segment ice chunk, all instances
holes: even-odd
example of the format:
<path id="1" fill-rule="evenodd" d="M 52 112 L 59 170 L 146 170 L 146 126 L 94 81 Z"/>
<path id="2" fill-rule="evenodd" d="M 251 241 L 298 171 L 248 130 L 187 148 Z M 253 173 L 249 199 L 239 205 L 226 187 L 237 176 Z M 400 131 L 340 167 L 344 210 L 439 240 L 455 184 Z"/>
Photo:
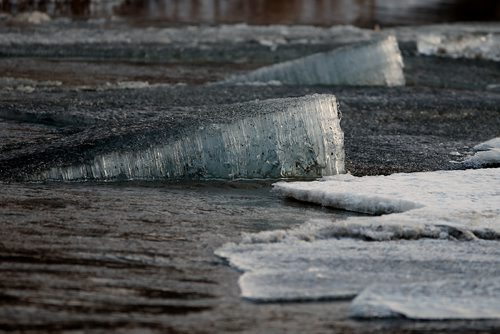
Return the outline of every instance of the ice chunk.
<path id="1" fill-rule="evenodd" d="M 477 145 L 472 149 L 477 152 L 471 157 L 463 161 L 463 164 L 467 167 L 471 168 L 492 167 L 496 167 L 500 166 L 500 137 L 498 137 Z"/>
<path id="2" fill-rule="evenodd" d="M 352 298 L 372 284 L 383 283 L 396 285 L 417 282 L 432 282 L 445 279 L 454 280 L 472 280 L 478 277 L 500 280 L 500 248 L 497 241 L 458 242 L 443 240 L 422 239 L 413 241 L 404 240 L 380 242 L 370 242 L 351 239 L 328 239 L 309 242 L 289 239 L 281 242 L 244 244 L 227 244 L 215 253 L 229 260 L 231 265 L 245 272 L 239 279 L 242 297 L 257 301 L 284 301 Z"/>
<path id="3" fill-rule="evenodd" d="M 118 150 L 94 156 L 87 163 L 68 166 L 57 166 L 35 176 L 34 180 L 82 180 L 93 179 L 102 180 L 125 179 L 216 179 L 314 177 L 325 175 L 331 175 L 344 172 L 343 134 L 340 128 L 340 122 L 336 98 L 332 95 L 314 95 L 304 97 L 266 100 L 214 107 L 207 107 L 212 114 L 226 116 L 219 118 L 220 123 L 210 123 L 202 119 L 197 127 L 189 126 L 179 134 L 168 137 L 158 145 L 153 145 L 134 150 Z M 168 133 L 169 128 L 159 130 Z M 141 140 L 146 141 L 148 137 L 144 135 Z"/>
<path id="4" fill-rule="evenodd" d="M 417 37 L 417 49 L 420 54 L 442 56 L 456 58 L 487 59 L 487 60 L 500 61 L 500 35 L 491 33 L 485 34 L 478 33 L 460 34 L 449 34 L 431 33 L 421 35 Z"/>
<path id="5" fill-rule="evenodd" d="M 224 83 L 278 81 L 284 84 L 295 85 L 378 85 L 397 86 L 404 85 L 403 63 L 401 54 L 395 37 L 389 36 L 383 39 L 379 39 L 361 44 L 341 48 L 328 52 L 315 54 L 310 56 L 265 67 L 249 73 L 228 79 Z"/>
<path id="6" fill-rule="evenodd" d="M 479 277 L 466 280 L 448 280 L 423 283 L 414 283 L 398 285 L 379 284 L 371 286 L 356 297 L 351 306 L 351 316 L 358 318 L 375 318 L 398 317 L 402 316 L 413 319 L 437 320 L 462 319 L 500 319 L 500 279 L 483 279 Z"/>

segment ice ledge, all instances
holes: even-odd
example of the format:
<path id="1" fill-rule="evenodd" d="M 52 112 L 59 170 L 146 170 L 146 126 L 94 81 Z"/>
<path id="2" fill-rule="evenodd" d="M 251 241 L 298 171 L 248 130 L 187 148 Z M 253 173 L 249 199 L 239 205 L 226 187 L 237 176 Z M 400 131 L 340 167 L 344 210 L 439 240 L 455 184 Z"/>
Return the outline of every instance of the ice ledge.
<path id="1" fill-rule="evenodd" d="M 32 180 L 57 180 L 61 181 L 135 179 L 146 180 L 163 179 L 250 179 L 308 177 L 312 178 L 340 173 L 344 173 L 343 133 L 340 127 L 340 116 L 335 95 L 313 95 L 297 98 L 275 99 L 214 107 L 214 113 L 221 109 L 224 115 L 231 115 L 227 122 L 214 124 L 208 123 L 185 131 L 183 136 L 167 139 L 160 144 L 133 151 L 114 151 L 96 156 L 86 163 L 68 166 L 57 166 L 33 176 Z"/>

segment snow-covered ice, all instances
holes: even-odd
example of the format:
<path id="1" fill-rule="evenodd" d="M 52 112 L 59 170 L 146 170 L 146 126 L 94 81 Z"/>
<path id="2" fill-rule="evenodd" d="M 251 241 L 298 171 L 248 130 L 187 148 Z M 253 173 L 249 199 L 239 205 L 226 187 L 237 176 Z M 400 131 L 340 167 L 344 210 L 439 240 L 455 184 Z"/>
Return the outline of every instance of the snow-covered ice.
<path id="1" fill-rule="evenodd" d="M 420 35 L 417 39 L 417 46 L 418 52 L 424 55 L 432 55 L 456 58 L 487 59 L 487 60 L 500 61 L 500 34 L 495 34 L 491 33 L 485 34 L 476 33 L 462 34 L 446 34 L 432 33 Z"/>
<path id="2" fill-rule="evenodd" d="M 354 218 L 347 221 L 357 231 L 361 228 L 380 232 L 374 234 L 373 238 L 387 239 L 397 231 L 403 230 L 409 233 L 421 233 L 440 226 L 445 226 L 455 230 L 459 229 L 472 238 L 492 233 L 500 236 L 500 169 L 480 169 L 482 170 L 443 171 L 359 177 L 348 175 L 340 175 L 311 182 L 278 183 L 274 185 L 276 191 L 285 196 L 334 208 L 373 214 L 382 214 L 382 216 L 366 218 Z M 320 230 L 325 228 L 320 224 Z M 399 214 L 387 214 L 395 212 Z"/>
<path id="3" fill-rule="evenodd" d="M 480 240 L 471 242 L 427 239 L 372 242 L 346 238 L 309 241 L 287 239 L 279 242 L 227 244 L 216 251 L 216 254 L 228 259 L 231 265 L 245 272 L 239 279 L 242 297 L 257 301 L 281 301 L 339 299 L 352 298 L 369 286 L 376 283 L 384 283 L 395 285 L 417 282 L 432 282 L 438 280 L 474 280 L 480 278 L 500 279 L 500 248 L 497 241 Z"/>
<path id="4" fill-rule="evenodd" d="M 403 69 L 403 61 L 395 36 L 388 37 L 341 48 L 328 52 L 320 53 L 305 57 L 261 68 L 252 72 L 230 78 L 223 82 L 229 84 L 241 82 L 257 82 L 278 81 L 284 84 L 317 85 L 377 85 L 400 86 L 405 84 Z"/>
<path id="5" fill-rule="evenodd" d="M 357 317 L 396 316 L 423 319 L 439 319 L 454 318 L 449 314 L 460 309 L 462 313 L 455 313 L 455 318 L 477 319 L 490 318 L 500 309 L 498 285 L 488 285 L 491 281 L 500 282 L 500 169 L 446 171 L 380 176 L 354 177 L 350 175 L 339 175 L 312 182 L 280 182 L 275 185 L 276 191 L 286 196 L 331 207 L 379 215 L 351 217 L 343 221 L 311 220 L 300 226 L 287 230 L 269 231 L 244 235 L 241 242 L 228 244 L 217 250 L 216 254 L 228 259 L 231 264 L 244 272 L 239 281 L 243 297 L 258 301 L 335 299 L 351 298 L 359 294 L 368 296 L 368 306 L 360 296 L 353 308 L 352 315 Z M 399 298 L 409 288 L 413 293 L 404 306 L 388 310 L 393 298 Z M 451 289 L 433 295 L 433 299 L 426 299 L 429 295 L 427 285 L 438 281 Z M 464 305 L 465 293 L 454 293 L 461 287 L 475 287 L 469 291 L 476 296 Z M 432 317 L 421 311 L 425 303 L 434 302 Z M 372 288 L 372 284 L 384 284 L 389 290 L 380 289 L 381 296 L 370 297 L 378 288 Z M 412 284 L 425 287 L 413 289 Z M 444 307 L 449 304 L 457 307 Z"/>
<path id="6" fill-rule="evenodd" d="M 401 285 L 380 284 L 372 285 L 355 298 L 351 306 L 351 316 L 358 318 L 381 318 L 402 316 L 414 319 L 437 320 L 466 319 L 500 319 L 500 279 L 497 277 L 493 279 L 483 279 L 479 277 L 471 280 L 439 280 L 434 282 L 399 284 Z"/>
<path id="7" fill-rule="evenodd" d="M 343 132 L 340 127 L 340 118 L 336 98 L 332 95 L 313 95 L 305 97 L 265 100 L 222 106 L 209 106 L 212 113 L 227 115 L 221 123 L 215 124 L 206 119 L 200 127 L 181 129 L 181 135 L 173 135 L 159 145 L 153 145 L 137 150 L 117 150 L 93 157 L 88 163 L 69 166 L 58 166 L 34 176 L 33 180 L 80 180 L 95 179 L 100 180 L 127 179 L 216 179 L 308 177 L 312 178 L 344 172 Z M 148 136 L 144 136 L 142 140 L 147 141 Z M 168 134 L 169 128 L 163 130 Z"/>
<path id="8" fill-rule="evenodd" d="M 130 28 L 124 29 L 119 26 L 106 26 L 106 29 L 102 29 L 101 24 L 84 24 L 64 26 L 53 22 L 55 24 L 39 27 L 28 35 L 17 29 L 11 29 L 0 33 L 0 45 L 34 44 L 51 45 L 98 44 L 110 43 L 115 44 L 151 43 L 166 44 L 178 43 L 188 45 L 198 45 L 220 43 L 243 43 L 254 42 L 273 48 L 280 45 L 289 44 L 344 43 L 349 43 L 369 40 L 374 34 L 373 30 L 363 29 L 352 26 L 336 26 L 328 28 L 309 26 L 288 26 L 282 25 L 254 26 L 245 24 L 210 26 L 191 26 L 164 28 Z"/>

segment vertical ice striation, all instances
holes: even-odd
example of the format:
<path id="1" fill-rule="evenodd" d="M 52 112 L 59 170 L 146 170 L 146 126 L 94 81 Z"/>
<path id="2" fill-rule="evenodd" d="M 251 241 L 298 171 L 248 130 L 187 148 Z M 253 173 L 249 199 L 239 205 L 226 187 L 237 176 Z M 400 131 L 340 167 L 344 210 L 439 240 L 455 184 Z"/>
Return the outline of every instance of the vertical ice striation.
<path id="1" fill-rule="evenodd" d="M 34 177 L 35 180 L 82 180 L 93 179 L 100 180 L 127 179 L 215 179 L 316 177 L 344 172 L 343 132 L 340 127 L 340 119 L 336 98 L 332 95 L 314 95 L 298 98 L 276 99 L 213 107 L 205 107 L 216 113 L 226 115 L 226 120 L 215 124 L 201 120 L 199 125 L 184 130 L 181 136 L 172 137 L 164 142 L 138 150 L 128 151 L 113 150 L 108 153 L 95 156 L 87 163 L 61 167 L 54 167 Z"/>
<path id="2" fill-rule="evenodd" d="M 344 47 L 324 53 L 320 53 L 290 61 L 285 62 L 262 68 L 244 75 L 236 76 L 225 81 L 226 83 L 245 82 L 258 82 L 279 81 L 284 84 L 297 85 L 365 85 L 400 86 L 405 84 L 403 69 L 403 61 L 395 36 L 389 36 L 384 38 L 351 46 Z"/>

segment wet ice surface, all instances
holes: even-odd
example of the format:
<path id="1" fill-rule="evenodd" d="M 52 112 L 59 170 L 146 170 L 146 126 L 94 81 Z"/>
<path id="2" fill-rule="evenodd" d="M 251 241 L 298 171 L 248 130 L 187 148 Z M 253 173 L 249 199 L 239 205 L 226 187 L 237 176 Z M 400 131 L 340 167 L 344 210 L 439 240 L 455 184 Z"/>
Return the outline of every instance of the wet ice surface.
<path id="1" fill-rule="evenodd" d="M 403 62 L 395 37 L 391 36 L 371 42 L 359 44 L 355 46 L 343 47 L 327 53 L 321 53 L 298 59 L 262 68 L 244 75 L 233 77 L 224 82 L 228 84 L 236 82 L 260 82 L 277 81 L 283 84 L 294 85 L 328 85 L 387 86 L 399 86 L 404 85 Z"/>
<path id="2" fill-rule="evenodd" d="M 417 319 L 444 319 L 453 318 L 476 319 L 500 317 L 500 290 L 496 284 L 500 278 L 499 248 L 500 230 L 500 169 L 495 169 L 401 174 L 357 178 L 345 174 L 312 182 L 277 183 L 274 188 L 285 196 L 330 207 L 373 214 L 383 214 L 375 217 L 353 217 L 341 222 L 310 220 L 301 226 L 287 230 L 278 230 L 245 235 L 239 244 L 228 244 L 216 251 L 218 255 L 228 259 L 232 265 L 244 271 L 239 281 L 243 297 L 259 301 L 334 299 L 350 298 L 362 293 L 353 305 L 352 315 L 358 317 L 388 317 L 401 315 Z M 429 297 L 425 283 L 442 281 L 451 288 Z M 468 292 L 475 297 L 467 299 L 468 308 L 463 307 L 467 294 L 457 292 L 462 287 L 471 287 Z M 425 312 L 425 303 L 434 303 L 432 316 Z M 401 305 L 392 302 L 391 298 L 408 299 Z M 373 284 L 385 284 L 381 289 L 369 288 Z M 404 284 L 421 283 L 413 288 Z M 457 308 L 444 307 L 448 302 Z M 376 292 L 361 292 L 366 288 Z M 386 300 L 384 290 L 389 292 Z"/>

